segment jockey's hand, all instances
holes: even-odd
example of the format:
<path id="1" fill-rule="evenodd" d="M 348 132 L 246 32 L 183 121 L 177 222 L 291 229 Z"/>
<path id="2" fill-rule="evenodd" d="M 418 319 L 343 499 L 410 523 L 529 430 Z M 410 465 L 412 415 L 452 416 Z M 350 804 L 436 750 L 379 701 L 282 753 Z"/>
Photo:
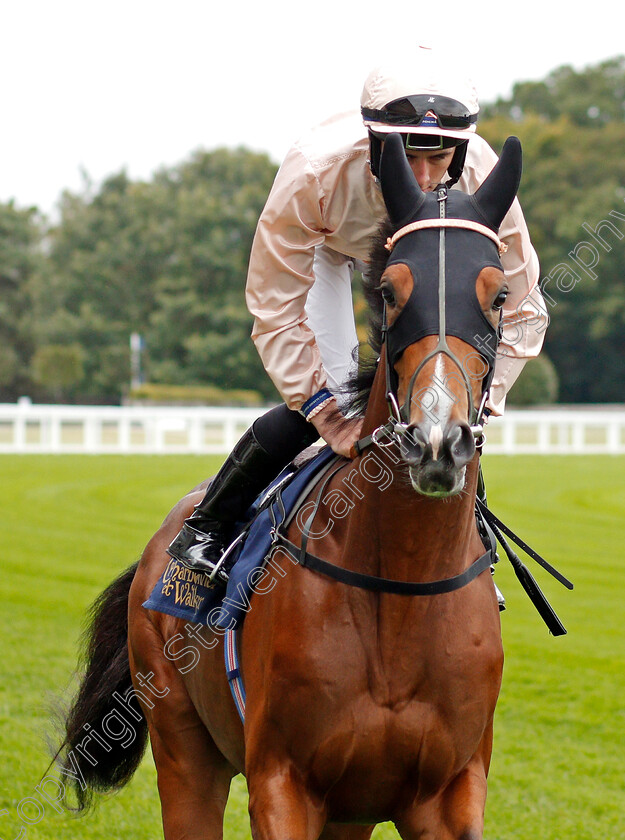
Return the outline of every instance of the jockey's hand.
<path id="1" fill-rule="evenodd" d="M 346 418 L 338 408 L 334 400 L 322 408 L 310 421 L 322 437 L 330 446 L 334 452 L 350 459 L 352 447 L 359 438 L 363 421 L 363 418 Z"/>

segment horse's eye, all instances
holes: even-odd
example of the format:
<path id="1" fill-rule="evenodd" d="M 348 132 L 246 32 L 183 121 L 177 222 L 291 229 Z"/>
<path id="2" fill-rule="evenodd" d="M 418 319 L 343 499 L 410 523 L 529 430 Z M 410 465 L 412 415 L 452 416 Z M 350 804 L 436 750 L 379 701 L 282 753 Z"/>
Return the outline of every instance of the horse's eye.
<path id="1" fill-rule="evenodd" d="M 504 288 L 499 293 L 495 299 L 492 305 L 492 309 L 497 311 L 501 309 L 505 303 L 508 295 L 508 289 Z"/>
<path id="2" fill-rule="evenodd" d="M 392 306 L 396 305 L 396 300 L 394 290 L 392 286 L 388 285 L 381 285 L 381 292 L 383 299 L 387 305 Z"/>

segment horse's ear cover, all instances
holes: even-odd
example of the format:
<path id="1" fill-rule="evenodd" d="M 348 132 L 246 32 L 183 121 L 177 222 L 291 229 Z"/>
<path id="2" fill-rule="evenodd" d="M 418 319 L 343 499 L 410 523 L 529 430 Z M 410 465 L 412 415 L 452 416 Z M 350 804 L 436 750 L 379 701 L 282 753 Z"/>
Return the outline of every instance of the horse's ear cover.
<path id="1" fill-rule="evenodd" d="M 412 220 L 421 207 L 425 200 L 425 195 L 418 184 L 407 159 L 401 136 L 397 133 L 391 133 L 385 140 L 380 165 L 380 180 L 383 196 L 390 219 L 393 225 L 399 228 Z"/>
<path id="2" fill-rule="evenodd" d="M 383 196 L 391 222 L 397 229 L 414 220 L 425 201 L 426 195 L 419 186 L 408 162 L 400 134 L 388 134 L 385 141 L 380 164 L 380 180 Z M 518 191 L 522 170 L 522 154 L 520 140 L 512 135 L 505 142 L 500 159 L 486 179 L 471 198 L 474 209 L 493 231 L 497 232 Z"/>
<path id="3" fill-rule="evenodd" d="M 512 136 L 507 138 L 499 160 L 489 175 L 472 197 L 473 202 L 488 224 L 494 231 L 498 230 L 516 195 L 520 184 L 522 169 L 522 156 L 521 143 L 517 137 Z"/>

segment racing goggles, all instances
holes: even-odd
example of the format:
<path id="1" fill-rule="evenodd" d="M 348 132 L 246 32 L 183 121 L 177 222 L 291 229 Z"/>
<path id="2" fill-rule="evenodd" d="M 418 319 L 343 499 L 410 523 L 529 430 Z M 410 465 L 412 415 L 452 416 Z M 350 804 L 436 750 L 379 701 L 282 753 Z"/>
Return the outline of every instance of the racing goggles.
<path id="1" fill-rule="evenodd" d="M 395 126 L 418 126 L 423 128 L 462 129 L 467 129 L 473 124 L 477 122 L 477 114 L 469 114 L 466 106 L 460 102 L 451 98 L 442 96 L 422 94 L 399 98 L 390 102 L 383 109 L 377 109 L 362 107 L 361 111 L 363 119 Z"/>
<path id="2" fill-rule="evenodd" d="M 400 136 L 407 152 L 414 151 L 420 151 L 441 150 L 454 147 L 465 141 L 460 140 L 456 138 L 450 138 L 439 135 L 435 135 L 414 133 L 400 133 Z M 369 129 L 370 133 L 380 141 L 383 142 L 388 138 L 388 134 Z"/>
<path id="3" fill-rule="evenodd" d="M 451 138 L 440 135 L 415 133 L 402 133 L 398 132 L 401 139 L 407 152 L 414 151 L 422 151 L 441 150 L 455 147 L 465 141 L 455 138 Z M 383 143 L 388 137 L 388 133 L 385 133 L 369 129 L 370 134 Z"/>

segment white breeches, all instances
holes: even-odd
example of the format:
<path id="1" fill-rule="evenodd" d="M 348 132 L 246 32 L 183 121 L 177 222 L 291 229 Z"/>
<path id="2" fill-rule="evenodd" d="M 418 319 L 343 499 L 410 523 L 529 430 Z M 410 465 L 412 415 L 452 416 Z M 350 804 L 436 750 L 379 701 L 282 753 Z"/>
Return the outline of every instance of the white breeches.
<path id="1" fill-rule="evenodd" d="M 324 246 L 320 246 L 315 249 L 314 262 L 314 271 L 315 281 L 308 295 L 306 303 L 306 311 L 309 326 L 314 333 L 328 381 L 328 388 L 334 392 L 345 382 L 348 376 L 356 367 L 356 350 L 358 343 L 354 317 L 351 282 L 355 265 L 355 261 Z M 343 401 L 338 393 L 339 404 Z"/>

